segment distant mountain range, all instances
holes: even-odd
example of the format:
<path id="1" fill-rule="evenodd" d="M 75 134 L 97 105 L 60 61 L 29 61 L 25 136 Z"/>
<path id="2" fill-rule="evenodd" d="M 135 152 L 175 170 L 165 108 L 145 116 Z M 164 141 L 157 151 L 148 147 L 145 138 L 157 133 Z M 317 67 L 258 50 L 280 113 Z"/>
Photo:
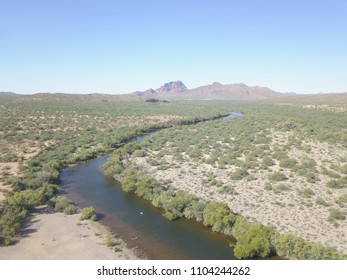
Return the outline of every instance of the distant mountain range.
<path id="1" fill-rule="evenodd" d="M 282 93 L 274 91 L 266 87 L 251 86 L 251 87 L 241 83 L 225 85 L 216 82 L 212 84 L 199 87 L 193 89 L 189 89 L 180 81 L 176 81 L 167 83 L 157 89 L 149 89 L 145 91 L 137 91 L 129 94 L 141 97 L 174 100 L 250 100 L 256 100 L 273 99 L 297 95 L 294 93 Z"/>
<path id="2" fill-rule="evenodd" d="M 37 93 L 32 95 L 18 94 L 12 92 L 4 91 L 0 91 L 0 97 L 16 97 L 24 98 L 27 96 L 31 96 L 37 98 L 45 97 L 58 98 L 66 98 L 72 95 L 79 96 L 83 99 L 98 100 L 136 100 L 157 99 L 158 101 L 163 100 L 259 100 L 274 99 L 297 96 L 298 97 L 302 97 L 306 95 L 291 93 L 283 93 L 274 91 L 266 87 L 252 86 L 248 86 L 242 83 L 230 84 L 223 84 L 216 82 L 209 85 L 201 86 L 193 89 L 189 89 L 184 85 L 182 81 L 174 81 L 167 83 L 155 90 L 151 88 L 145 91 L 138 91 L 127 94 L 104 94 L 100 93 L 82 94 L 50 93 Z M 315 95 L 347 94 L 347 92 L 343 93 L 321 93 Z M 312 98 L 313 94 L 308 95 L 308 97 Z"/>
<path id="3" fill-rule="evenodd" d="M 14 96 L 18 95 L 18 94 L 11 92 L 6 92 L 2 91 L 1 93 L 0 91 L 0 97 L 7 97 Z"/>

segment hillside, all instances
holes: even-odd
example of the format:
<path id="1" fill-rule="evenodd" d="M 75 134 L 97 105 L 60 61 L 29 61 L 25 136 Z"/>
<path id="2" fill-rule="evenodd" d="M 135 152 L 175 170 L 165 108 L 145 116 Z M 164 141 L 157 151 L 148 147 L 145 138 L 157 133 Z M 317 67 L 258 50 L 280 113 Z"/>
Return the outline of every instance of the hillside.
<path id="1" fill-rule="evenodd" d="M 0 93 L 0 97 L 11 97 L 19 95 L 17 94 L 12 92 L 8 92 L 2 91 Z"/>

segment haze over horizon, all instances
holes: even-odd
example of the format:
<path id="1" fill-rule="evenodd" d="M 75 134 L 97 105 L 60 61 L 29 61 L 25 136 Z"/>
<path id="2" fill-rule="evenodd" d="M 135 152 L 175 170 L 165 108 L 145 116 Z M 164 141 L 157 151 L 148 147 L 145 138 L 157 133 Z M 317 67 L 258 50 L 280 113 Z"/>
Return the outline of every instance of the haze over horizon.
<path id="1" fill-rule="evenodd" d="M 263 86 L 279 92 L 316 93 L 347 92 L 347 0 L 317 1 L 292 1 L 288 2 L 264 0 L 230 1 L 223 0 L 193 1 L 176 0 L 169 3 L 165 1 L 71 1 L 63 0 L 46 1 L 2 0 L 0 4 L 0 35 L 2 39 L 0 46 L 0 90 L 26 94 L 42 92 L 90 93 L 94 92 L 120 94 L 160 87 L 165 82 L 181 80 L 189 89 L 217 82 L 225 84 L 242 83 L 252 86 Z"/>

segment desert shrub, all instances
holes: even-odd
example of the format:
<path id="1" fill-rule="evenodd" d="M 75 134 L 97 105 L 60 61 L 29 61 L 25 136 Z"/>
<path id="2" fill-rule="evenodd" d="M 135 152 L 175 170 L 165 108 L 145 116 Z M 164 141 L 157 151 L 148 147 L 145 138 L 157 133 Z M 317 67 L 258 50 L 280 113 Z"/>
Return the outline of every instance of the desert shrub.
<path id="1" fill-rule="evenodd" d="M 222 186 L 218 191 L 219 193 L 224 194 L 236 194 L 234 188 L 230 186 L 226 185 L 227 186 Z"/>
<path id="2" fill-rule="evenodd" d="M 253 181 L 257 179 L 254 174 L 251 174 L 245 177 L 247 178 L 244 178 L 248 181 Z"/>
<path id="3" fill-rule="evenodd" d="M 17 162 L 18 160 L 18 158 L 16 154 L 12 152 L 8 153 L 7 153 L 0 158 L 1 160 L 1 162 Z"/>
<path id="4" fill-rule="evenodd" d="M 104 236 L 104 243 L 106 246 L 111 248 L 115 246 L 119 245 L 119 244 L 116 238 L 115 237 L 110 231 L 106 230 L 106 232 Z"/>
<path id="5" fill-rule="evenodd" d="M 67 215 L 71 215 L 75 213 L 76 213 L 76 207 L 74 205 L 70 204 L 63 209 L 63 213 Z"/>
<path id="6" fill-rule="evenodd" d="M 298 191 L 301 196 L 305 198 L 310 198 L 315 195 L 314 191 L 308 188 L 304 188 L 306 189 L 300 190 Z"/>
<path id="7" fill-rule="evenodd" d="M 312 172 L 316 172 L 316 168 L 317 164 L 315 160 L 306 156 L 305 156 L 301 158 L 301 166 L 307 170 L 311 170 Z"/>
<path id="8" fill-rule="evenodd" d="M 274 151 L 273 158 L 274 158 L 280 161 L 283 160 L 288 159 L 288 155 L 285 153 L 281 151 L 276 151 L 275 153 Z"/>
<path id="9" fill-rule="evenodd" d="M 60 187 L 58 185 L 45 183 L 38 189 L 37 190 L 40 194 L 44 200 L 44 201 L 48 201 L 50 199 L 60 191 Z"/>
<path id="10" fill-rule="evenodd" d="M 275 163 L 271 157 L 267 156 L 265 156 L 262 160 L 262 164 L 265 166 L 273 166 Z"/>
<path id="11" fill-rule="evenodd" d="M 188 153 L 187 153 L 189 157 L 194 158 L 199 158 L 201 156 L 201 152 L 199 148 L 197 147 L 193 147 L 195 148 L 190 149 Z"/>
<path id="12" fill-rule="evenodd" d="M 272 187 L 271 183 L 268 182 L 264 185 L 264 189 L 268 191 L 271 191 L 273 189 L 273 185 Z"/>
<path id="13" fill-rule="evenodd" d="M 338 209 L 334 208 L 330 208 L 329 211 L 329 216 L 328 220 L 330 221 L 341 220 L 345 220 L 346 216 L 346 214 L 342 211 Z"/>
<path id="14" fill-rule="evenodd" d="M 347 194 L 342 194 L 344 195 L 341 195 L 337 198 L 336 198 L 335 202 L 341 207 L 347 207 Z"/>
<path id="15" fill-rule="evenodd" d="M 318 182 L 316 181 L 320 181 L 319 177 L 315 174 L 311 172 L 307 172 L 304 176 L 306 179 L 308 183 L 313 183 L 311 184 Z"/>
<path id="16" fill-rule="evenodd" d="M 28 214 L 28 210 L 24 209 L 21 207 L 9 205 L 8 204 L 3 206 L 0 210 L 0 244 L 7 246 L 7 245 L 11 245 L 15 240 L 16 235 L 20 229 L 21 225 L 24 221 Z"/>
<path id="17" fill-rule="evenodd" d="M 157 170 L 166 170 L 170 168 L 169 165 L 164 163 L 165 164 L 161 163 L 159 164 L 161 165 L 157 166 Z"/>
<path id="18" fill-rule="evenodd" d="M 326 183 L 328 184 L 326 185 L 328 188 L 337 189 L 347 188 L 347 180 L 346 178 L 342 178 L 337 180 L 332 180 Z"/>
<path id="19" fill-rule="evenodd" d="M 56 212 L 63 212 L 63 213 L 68 215 L 73 214 L 76 212 L 76 207 L 71 204 L 70 203 L 65 196 L 56 196 L 49 200 L 49 204 L 53 209 Z"/>
<path id="20" fill-rule="evenodd" d="M 280 160 L 279 164 L 281 166 L 279 167 L 286 168 L 293 168 L 298 162 L 294 159 L 289 158 L 285 159 Z"/>
<path id="21" fill-rule="evenodd" d="M 287 191 L 291 190 L 290 189 L 290 187 L 288 185 L 284 184 L 280 184 L 273 187 L 273 192 L 277 194 Z"/>
<path id="22" fill-rule="evenodd" d="M 250 174 L 246 171 L 248 170 L 242 169 L 238 169 L 236 170 L 230 175 L 230 179 L 233 180 L 241 180 L 245 178 L 245 177 L 249 175 Z"/>
<path id="23" fill-rule="evenodd" d="M 96 221 L 97 218 L 96 213 L 96 209 L 95 211 L 94 207 L 85 207 L 87 208 L 83 208 L 80 214 L 80 220 L 89 220 Z"/>
<path id="24" fill-rule="evenodd" d="M 325 206 L 325 207 L 329 206 L 329 202 L 328 204 L 323 198 L 319 197 L 317 197 L 315 201 L 317 205 Z"/>
<path id="25" fill-rule="evenodd" d="M 142 157 L 146 156 L 146 155 L 145 151 L 141 149 L 142 150 L 136 150 L 133 152 L 133 156 L 136 157 Z"/>
<path id="26" fill-rule="evenodd" d="M 333 178 L 338 179 L 342 177 L 337 173 L 331 170 L 327 170 L 327 168 L 324 172 L 324 174 L 330 177 L 331 178 Z"/>
<path id="27" fill-rule="evenodd" d="M 148 164 L 150 164 L 152 166 L 157 166 L 161 164 L 155 159 L 151 158 L 149 159 L 147 159 Z"/>
<path id="28" fill-rule="evenodd" d="M 274 172 L 269 174 L 268 175 L 268 179 L 271 181 L 283 181 L 287 179 L 287 178 L 284 173 L 278 172 Z"/>
<path id="29" fill-rule="evenodd" d="M 36 173 L 36 181 L 38 186 L 40 186 L 45 183 L 53 183 L 54 181 L 53 177 L 51 173 L 47 171 L 40 171 Z"/>
<path id="30" fill-rule="evenodd" d="M 25 190 L 17 192 L 16 192 L 11 196 L 7 198 L 7 204 L 13 206 L 14 206 L 25 209 L 30 210 L 42 203 L 43 199 L 43 198 L 40 192 L 36 190 Z"/>

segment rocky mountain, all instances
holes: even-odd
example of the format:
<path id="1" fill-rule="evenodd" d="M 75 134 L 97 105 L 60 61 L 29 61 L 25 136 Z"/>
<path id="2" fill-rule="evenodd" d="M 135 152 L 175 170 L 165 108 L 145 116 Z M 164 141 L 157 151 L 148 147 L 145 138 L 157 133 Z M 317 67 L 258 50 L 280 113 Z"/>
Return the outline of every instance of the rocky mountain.
<path id="1" fill-rule="evenodd" d="M 188 90 L 186 86 L 180 81 L 177 81 L 173 82 L 165 83 L 163 86 L 156 90 L 156 91 L 159 95 L 162 94 L 172 94 L 183 93 L 187 91 Z"/>
<path id="2" fill-rule="evenodd" d="M 193 89 L 189 89 L 180 81 L 166 83 L 156 90 L 150 89 L 142 92 L 138 91 L 131 94 L 132 95 L 148 98 L 166 99 L 173 100 L 192 100 L 190 99 L 199 100 L 255 100 L 272 99 L 291 96 L 296 94 L 290 93 L 282 93 L 274 91 L 266 87 L 252 86 L 251 87 L 241 83 L 225 85 L 216 82 L 212 84 L 199 87 Z"/>

